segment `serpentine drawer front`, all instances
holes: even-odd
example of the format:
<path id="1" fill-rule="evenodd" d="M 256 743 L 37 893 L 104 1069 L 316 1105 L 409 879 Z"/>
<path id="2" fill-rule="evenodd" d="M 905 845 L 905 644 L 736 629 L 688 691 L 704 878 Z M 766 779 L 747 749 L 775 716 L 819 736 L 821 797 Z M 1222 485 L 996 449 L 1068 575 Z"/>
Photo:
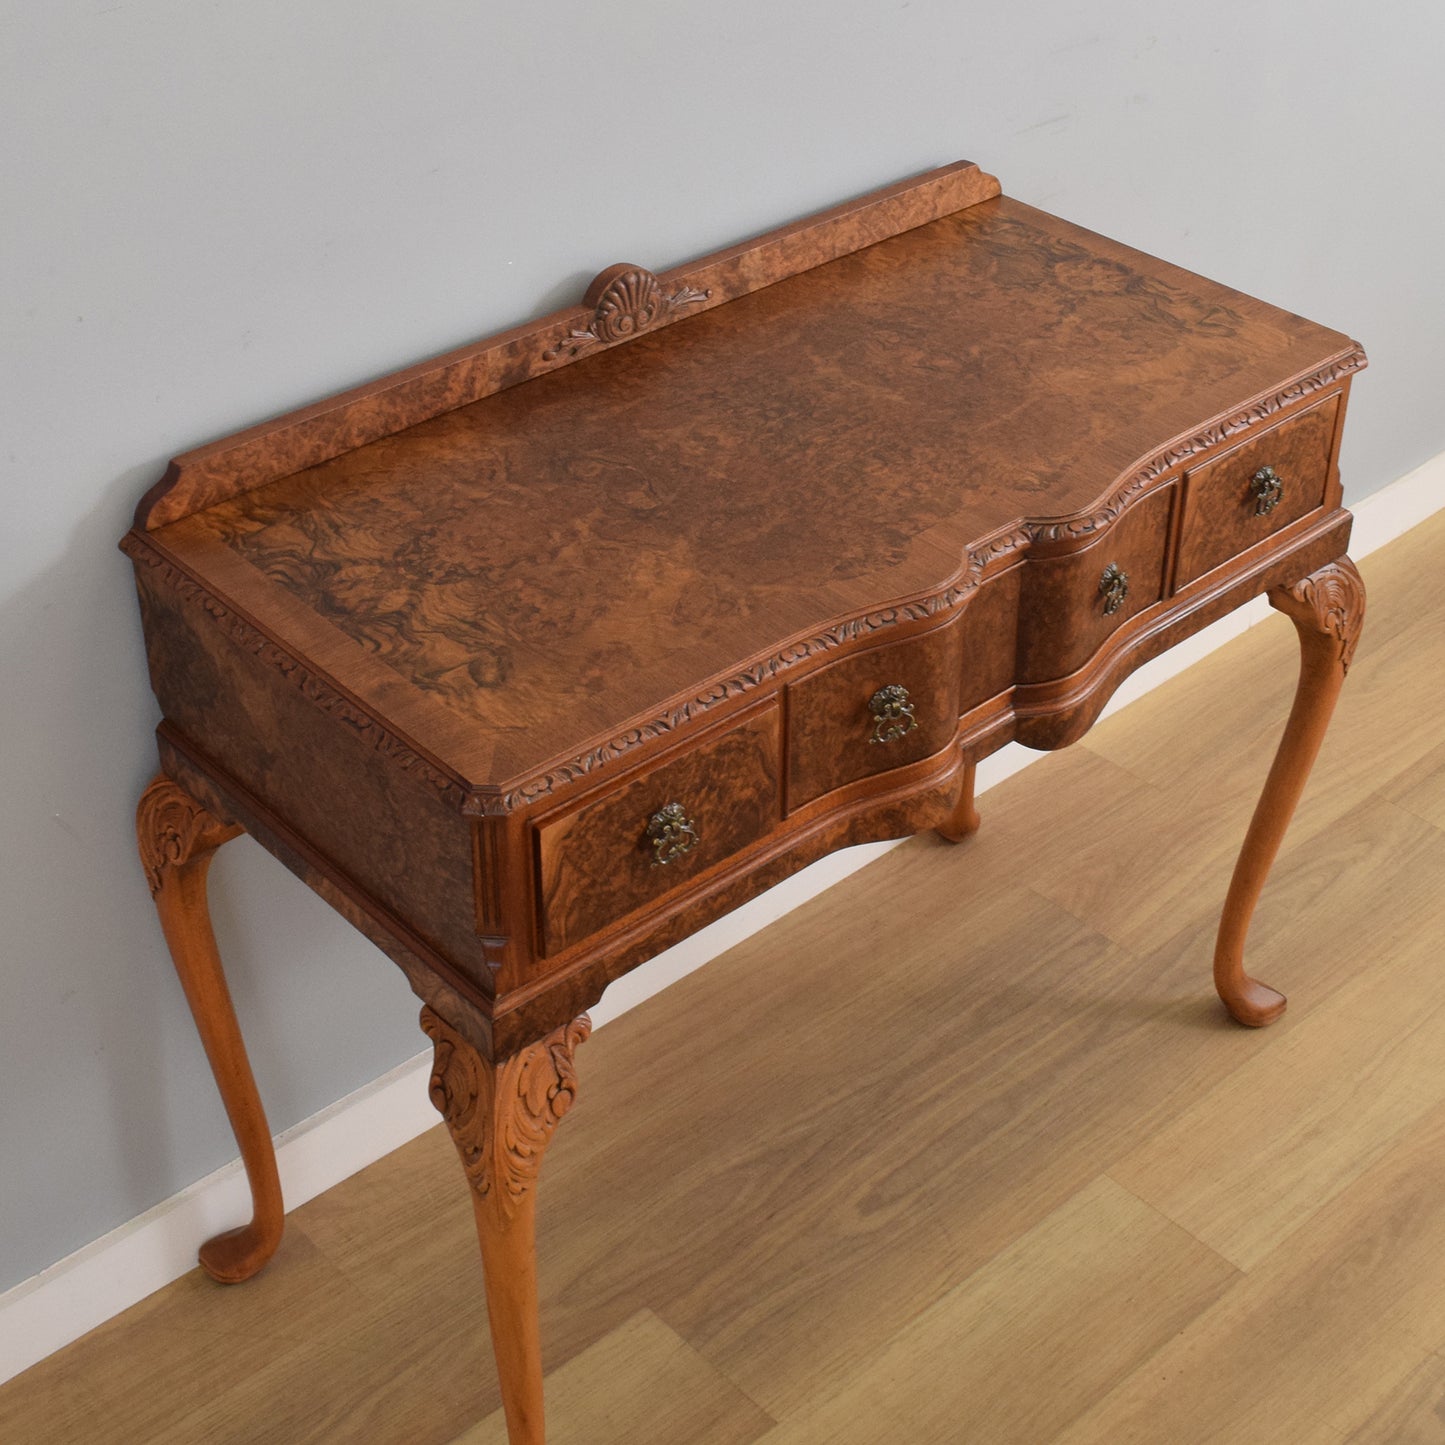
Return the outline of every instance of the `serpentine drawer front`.
<path id="1" fill-rule="evenodd" d="M 271 1139 L 217 959 L 203 885 L 213 849 L 246 830 L 394 959 L 418 996 L 436 1057 L 430 1092 L 455 1140 L 476 1213 L 501 1390 L 512 1445 L 544 1445 L 535 1252 L 536 1183 L 548 1141 L 576 1095 L 587 1008 L 628 971 L 835 849 L 932 830 L 956 842 L 976 830 L 975 765 L 1013 740 L 1054 749 L 1081 737 L 1130 670 L 1261 593 L 1296 623 L 1304 655 L 1301 689 L 1227 897 L 1213 967 L 1216 988 L 1234 1019 L 1259 1027 L 1278 1017 L 1285 999 L 1244 971 L 1244 934 L 1358 639 L 1363 610 L 1336 461 L 1352 376 L 1366 361 L 1355 341 L 1001 195 L 997 180 L 963 161 L 660 274 L 626 263 L 601 271 L 579 305 L 178 457 L 141 503 L 122 546 L 135 563 L 152 684 L 160 705 L 160 775 L 143 795 L 136 825 L 145 873 L 246 1161 L 255 1218 L 202 1246 L 202 1265 L 219 1280 L 246 1279 L 278 1248 L 283 1210 Z M 909 919 L 897 917 L 876 967 L 908 976 Z M 967 930 L 959 933 L 959 1008 L 967 1007 Z"/>
<path id="2" fill-rule="evenodd" d="M 883 644 L 837 661 L 788 687 L 788 804 L 790 812 L 845 784 L 883 773 L 941 752 L 952 743 L 957 727 L 960 680 L 960 635 L 956 617 L 911 639 Z"/>
<path id="3" fill-rule="evenodd" d="M 1142 498 L 1091 543 L 1060 556 L 1038 558 L 1025 567 L 1017 672 L 1020 682 L 1040 682 L 1069 675 L 1087 662 L 1114 631 L 1161 599 L 1174 489 L 1165 486 Z"/>

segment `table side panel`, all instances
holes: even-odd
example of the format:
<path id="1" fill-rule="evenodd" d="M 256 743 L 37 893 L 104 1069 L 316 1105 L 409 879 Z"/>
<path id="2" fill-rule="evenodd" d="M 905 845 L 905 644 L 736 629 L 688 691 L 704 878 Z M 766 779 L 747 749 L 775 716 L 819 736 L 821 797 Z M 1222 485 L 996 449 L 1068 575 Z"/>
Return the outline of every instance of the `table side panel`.
<path id="1" fill-rule="evenodd" d="M 284 673 L 235 640 L 205 608 L 162 581 L 159 569 L 136 567 L 153 689 L 166 717 L 309 844 L 400 917 L 465 976 L 489 991 L 493 985 L 477 930 L 470 823 L 421 778 L 397 765 L 336 713 L 323 711 Z"/>

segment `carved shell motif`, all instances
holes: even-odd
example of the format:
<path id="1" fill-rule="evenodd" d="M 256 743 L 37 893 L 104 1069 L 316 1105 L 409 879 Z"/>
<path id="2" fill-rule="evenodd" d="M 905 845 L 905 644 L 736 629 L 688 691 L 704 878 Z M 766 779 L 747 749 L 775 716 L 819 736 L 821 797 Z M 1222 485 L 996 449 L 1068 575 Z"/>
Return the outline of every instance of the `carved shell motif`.
<path id="1" fill-rule="evenodd" d="M 601 272 L 588 289 L 585 301 L 595 307 L 588 329 L 571 331 L 562 342 L 544 353 L 543 360 L 575 357 L 595 346 L 614 344 L 671 320 L 675 311 L 705 302 L 713 293 L 683 286 L 669 296 L 664 292 L 656 276 L 645 268 L 624 264 Z"/>
<path id="2" fill-rule="evenodd" d="M 648 271 L 631 270 L 618 277 L 606 287 L 597 305 L 591 331 L 598 341 L 605 343 L 615 341 L 644 330 L 654 324 L 665 304 L 661 289 L 655 277 Z"/>

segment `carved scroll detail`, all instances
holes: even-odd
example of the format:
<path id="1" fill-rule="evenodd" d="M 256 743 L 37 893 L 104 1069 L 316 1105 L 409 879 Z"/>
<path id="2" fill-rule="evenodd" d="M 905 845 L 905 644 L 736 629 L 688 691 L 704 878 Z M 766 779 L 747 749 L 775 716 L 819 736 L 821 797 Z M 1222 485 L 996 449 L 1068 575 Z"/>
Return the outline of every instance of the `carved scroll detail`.
<path id="1" fill-rule="evenodd" d="M 1319 569 L 1291 587 L 1274 589 L 1270 594 L 1271 603 L 1296 621 L 1314 625 L 1319 632 L 1334 636 L 1342 669 L 1348 672 L 1362 631 L 1365 611 L 1365 590 L 1362 578 L 1351 559 L 1344 557 Z"/>
<path id="2" fill-rule="evenodd" d="M 682 286 L 670 295 L 664 293 L 657 277 L 645 268 L 624 264 L 610 268 L 599 275 L 588 290 L 586 301 L 594 306 L 594 314 L 587 329 L 572 331 L 557 345 L 543 353 L 543 359 L 549 361 L 562 357 L 573 359 L 594 347 L 624 340 L 672 320 L 675 313 L 708 300 L 713 292 Z"/>
<path id="3" fill-rule="evenodd" d="M 225 823 L 215 817 L 175 782 L 162 776 L 153 780 L 143 793 L 138 806 L 136 824 L 138 846 L 152 896 L 160 890 L 166 868 L 182 865 L 199 853 L 215 848 L 242 832 L 238 825 Z"/>
<path id="4" fill-rule="evenodd" d="M 506 1219 L 512 1217 L 520 1200 L 536 1182 L 544 1154 L 558 1123 L 574 1103 L 578 1084 L 573 1055 L 591 1033 L 591 1021 L 585 1014 L 493 1068 L 468 1043 L 428 1006 L 421 1010 L 421 1027 L 434 1042 L 434 1062 L 430 1085 L 431 1101 L 445 1119 L 473 1191 L 479 1199 L 491 1199 Z"/>

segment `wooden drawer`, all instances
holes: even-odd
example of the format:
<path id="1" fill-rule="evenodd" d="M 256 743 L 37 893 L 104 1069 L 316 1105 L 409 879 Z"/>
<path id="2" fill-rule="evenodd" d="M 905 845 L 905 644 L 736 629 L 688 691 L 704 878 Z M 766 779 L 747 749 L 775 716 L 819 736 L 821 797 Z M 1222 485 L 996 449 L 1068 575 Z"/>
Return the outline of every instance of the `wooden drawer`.
<path id="1" fill-rule="evenodd" d="M 537 856 L 543 952 L 554 955 L 666 893 L 761 837 L 780 818 L 781 709 L 772 697 L 726 729 L 701 736 L 688 748 L 655 768 L 536 826 Z M 670 835 L 650 822 L 671 804 L 680 806 L 679 828 Z"/>
<path id="2" fill-rule="evenodd" d="M 1184 512 L 1175 587 L 1184 586 L 1322 505 L 1327 484 L 1340 398 L 1337 392 L 1243 443 L 1193 466 L 1185 474 Z M 1277 481 L 1278 499 L 1257 494 L 1269 485 L 1268 467 Z"/>
<path id="3" fill-rule="evenodd" d="M 1081 550 L 1056 557 L 1030 558 L 1023 570 L 1020 610 L 1018 679 L 1022 683 L 1046 682 L 1067 676 L 1083 666 L 1117 628 L 1161 599 L 1170 517 L 1175 487 L 1162 487 L 1131 506 L 1097 540 Z M 1123 577 L 1112 593 L 1105 590 L 1106 575 Z"/>
<path id="4" fill-rule="evenodd" d="M 944 625 L 843 658 L 788 688 L 788 808 L 793 810 L 845 784 L 918 761 L 948 747 L 957 731 L 961 660 L 957 614 Z M 887 688 L 902 688 L 901 706 L 912 711 L 889 716 L 884 699 L 873 701 Z"/>

